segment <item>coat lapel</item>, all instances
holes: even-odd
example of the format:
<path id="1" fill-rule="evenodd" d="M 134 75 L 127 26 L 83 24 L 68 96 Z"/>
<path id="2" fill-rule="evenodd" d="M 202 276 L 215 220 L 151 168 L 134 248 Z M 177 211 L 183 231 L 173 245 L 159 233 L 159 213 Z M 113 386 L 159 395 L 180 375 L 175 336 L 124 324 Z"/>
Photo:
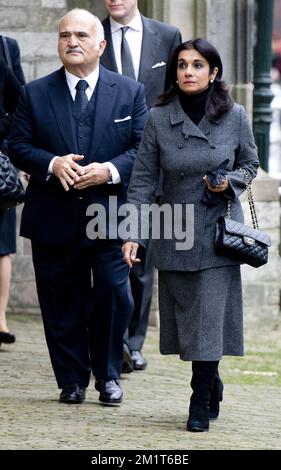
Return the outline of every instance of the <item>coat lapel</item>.
<path id="1" fill-rule="evenodd" d="M 214 125 L 219 125 L 221 120 L 217 119 L 211 122 L 204 116 L 200 123 L 199 122 L 199 126 L 198 126 L 205 136 L 209 139 L 210 134 L 211 136 L 212 130 Z"/>
<path id="2" fill-rule="evenodd" d="M 69 90 L 66 81 L 65 77 L 64 68 L 62 67 L 52 78 L 49 83 L 48 93 L 50 98 L 51 105 L 59 128 L 63 139 L 67 148 L 70 153 L 78 153 L 78 149 L 77 144 L 75 137 L 74 126 L 72 116 L 71 101 L 70 103 L 71 96 L 69 96 Z"/>
<path id="3" fill-rule="evenodd" d="M 138 80 L 142 83 L 145 83 L 147 76 L 153 65 L 155 65 L 155 59 L 157 56 L 161 40 L 158 36 L 158 31 L 154 29 L 149 20 L 141 15 L 143 26 L 143 35 L 141 53 L 140 67 Z"/>
<path id="4" fill-rule="evenodd" d="M 200 127 L 193 123 L 193 122 L 185 113 L 180 104 L 178 96 L 177 95 L 171 103 L 170 119 L 171 125 L 175 125 L 183 122 L 182 131 L 186 139 L 190 136 L 193 136 L 205 139 L 207 139 L 206 135 L 204 131 L 200 129 Z M 200 124 L 208 120 L 204 117 Z"/>
<path id="5" fill-rule="evenodd" d="M 104 28 L 104 32 L 106 41 L 107 41 L 107 45 L 101 59 L 103 66 L 113 71 L 118 73 L 118 71 L 113 47 L 113 43 L 110 24 L 109 18 L 106 18 L 102 23 Z"/>
<path id="6" fill-rule="evenodd" d="M 100 66 L 100 73 L 97 92 L 96 101 L 95 117 L 94 122 L 92 140 L 92 152 L 94 156 L 96 152 L 109 123 L 112 116 L 112 112 L 117 98 L 118 90 L 116 86 L 116 82 L 112 80 L 112 77 L 107 70 Z"/>

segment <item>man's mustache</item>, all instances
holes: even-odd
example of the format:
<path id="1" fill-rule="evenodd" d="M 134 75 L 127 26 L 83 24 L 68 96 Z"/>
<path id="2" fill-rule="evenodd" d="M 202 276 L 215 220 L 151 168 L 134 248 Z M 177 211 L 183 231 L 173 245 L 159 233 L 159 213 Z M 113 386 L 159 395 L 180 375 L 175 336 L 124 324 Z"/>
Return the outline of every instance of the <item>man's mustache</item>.
<path id="1" fill-rule="evenodd" d="M 83 51 L 75 47 L 67 47 L 65 51 L 66 54 L 74 52 L 76 53 L 80 53 L 83 54 Z"/>

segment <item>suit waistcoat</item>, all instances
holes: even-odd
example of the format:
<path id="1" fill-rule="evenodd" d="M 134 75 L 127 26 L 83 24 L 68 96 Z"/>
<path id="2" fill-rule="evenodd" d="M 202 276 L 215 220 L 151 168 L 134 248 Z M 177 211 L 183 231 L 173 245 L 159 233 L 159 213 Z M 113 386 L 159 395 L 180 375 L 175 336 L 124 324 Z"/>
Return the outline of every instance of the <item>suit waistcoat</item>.
<path id="1" fill-rule="evenodd" d="M 92 162 L 93 157 L 90 153 L 91 142 L 93 137 L 93 131 L 95 115 L 97 89 L 98 83 L 87 106 L 84 111 L 80 114 L 75 114 L 74 107 L 74 102 L 71 98 L 72 114 L 72 118 L 74 122 L 75 136 L 77 141 L 78 153 L 85 157 L 79 164 L 84 166 Z"/>

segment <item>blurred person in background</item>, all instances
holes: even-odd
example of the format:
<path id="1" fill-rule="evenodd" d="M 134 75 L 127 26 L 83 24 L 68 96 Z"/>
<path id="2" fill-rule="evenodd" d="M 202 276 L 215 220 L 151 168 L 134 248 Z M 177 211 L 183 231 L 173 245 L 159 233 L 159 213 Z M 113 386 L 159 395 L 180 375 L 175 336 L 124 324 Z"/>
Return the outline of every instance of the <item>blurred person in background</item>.
<path id="1" fill-rule="evenodd" d="M 11 259 L 9 255 L 16 252 L 16 214 L 15 209 L 0 210 L 0 343 L 11 343 L 15 342 L 15 335 L 9 331 L 6 319 L 6 311 L 9 295 L 11 276 Z M 12 114 L 15 110 L 20 87 L 20 82 L 1 56 L 0 57 L 0 150 L 6 153 L 6 149 L 5 140 L 8 135 L 10 124 Z M 21 79 L 24 76 L 20 74 Z"/>

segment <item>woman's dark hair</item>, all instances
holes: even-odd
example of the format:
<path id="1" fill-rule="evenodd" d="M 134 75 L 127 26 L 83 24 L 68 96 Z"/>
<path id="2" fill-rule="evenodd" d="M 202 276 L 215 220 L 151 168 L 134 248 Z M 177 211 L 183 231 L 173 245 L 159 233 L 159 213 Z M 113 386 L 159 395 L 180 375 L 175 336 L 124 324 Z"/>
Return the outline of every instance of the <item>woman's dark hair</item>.
<path id="1" fill-rule="evenodd" d="M 196 39 L 187 41 L 178 46 L 172 55 L 168 65 L 167 74 L 167 81 L 170 87 L 168 91 L 159 96 L 156 105 L 159 106 L 169 103 L 178 92 L 177 77 L 178 57 L 181 51 L 195 49 L 206 59 L 210 67 L 210 73 L 217 67 L 218 71 L 215 79 L 212 84 L 210 82 L 210 90 L 206 102 L 205 113 L 210 122 L 232 107 L 234 102 L 231 96 L 228 88 L 222 78 L 223 68 L 220 56 L 216 48 L 208 41 L 201 38 Z"/>

